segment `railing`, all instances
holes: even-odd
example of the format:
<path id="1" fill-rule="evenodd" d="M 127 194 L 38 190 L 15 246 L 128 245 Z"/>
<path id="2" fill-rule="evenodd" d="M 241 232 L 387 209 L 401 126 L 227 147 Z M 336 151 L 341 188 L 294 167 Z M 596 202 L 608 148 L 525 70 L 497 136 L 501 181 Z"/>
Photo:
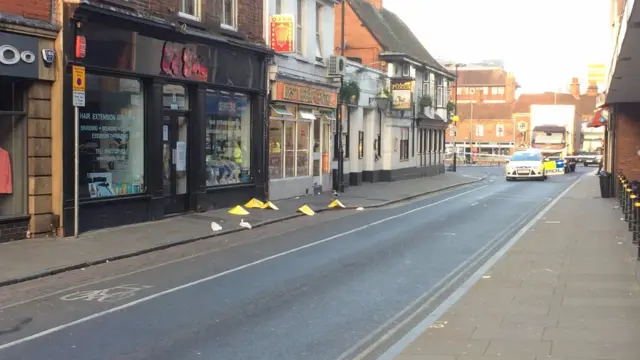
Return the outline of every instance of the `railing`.
<path id="1" fill-rule="evenodd" d="M 640 260 L 640 181 L 633 181 L 628 179 L 624 174 L 620 173 L 616 178 L 616 196 L 623 214 L 623 219 L 628 225 L 628 230 L 633 234 L 632 241 L 638 248 L 637 256 L 637 260 Z"/>

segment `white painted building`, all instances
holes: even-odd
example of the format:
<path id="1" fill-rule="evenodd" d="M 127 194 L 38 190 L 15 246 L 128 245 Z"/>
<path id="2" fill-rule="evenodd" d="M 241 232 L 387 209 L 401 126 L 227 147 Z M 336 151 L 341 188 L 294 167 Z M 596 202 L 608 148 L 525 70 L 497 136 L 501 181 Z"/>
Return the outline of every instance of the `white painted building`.
<path id="1" fill-rule="evenodd" d="M 267 132 L 269 140 L 269 186 L 268 191 L 269 199 L 274 200 L 327 191 L 332 188 L 332 177 L 333 143 L 339 82 L 326 76 L 329 58 L 334 53 L 334 0 L 265 0 L 265 41 L 271 43 L 271 15 L 293 15 L 293 29 L 294 39 L 290 53 L 276 53 L 274 62 L 270 67 L 269 78 L 270 86 L 269 119 Z"/>

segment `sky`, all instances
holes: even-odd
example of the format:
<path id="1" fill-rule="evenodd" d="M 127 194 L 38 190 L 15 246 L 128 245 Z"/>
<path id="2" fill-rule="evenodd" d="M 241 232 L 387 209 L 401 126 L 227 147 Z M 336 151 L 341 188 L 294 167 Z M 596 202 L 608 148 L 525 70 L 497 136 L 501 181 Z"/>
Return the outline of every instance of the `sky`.
<path id="1" fill-rule="evenodd" d="M 586 88 L 587 65 L 591 63 L 608 63 L 611 46 L 610 41 L 609 14 L 610 0 L 536 0 L 532 1 L 518 0 L 383 0 L 383 6 L 396 14 L 408 25 L 433 57 L 462 62 L 475 62 L 486 59 L 503 59 L 506 70 L 514 72 L 517 81 L 522 85 L 521 92 L 533 92 L 567 90 L 572 77 L 581 77 L 581 85 Z"/>

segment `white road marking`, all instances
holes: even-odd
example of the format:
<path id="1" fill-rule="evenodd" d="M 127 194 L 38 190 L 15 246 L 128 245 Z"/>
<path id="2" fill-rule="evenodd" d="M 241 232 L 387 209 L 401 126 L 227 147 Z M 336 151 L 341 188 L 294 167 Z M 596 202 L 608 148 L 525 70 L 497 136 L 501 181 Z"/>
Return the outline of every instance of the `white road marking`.
<path id="1" fill-rule="evenodd" d="M 446 198 L 442 200 L 373 222 L 345 232 L 337 234 L 315 242 L 311 243 L 283 252 L 231 269 L 169 289 L 138 299 L 125 304 L 108 309 L 79 319 L 68 323 L 53 327 L 43 331 L 0 345 L 0 351 L 17 345 L 49 335 L 68 328 L 77 325 L 108 315 L 169 294 L 237 272 L 287 255 L 331 241 L 386 222 L 454 199 L 487 187 L 489 185 L 484 185 L 468 191 Z"/>
<path id="2" fill-rule="evenodd" d="M 110 288 L 97 290 L 87 290 L 77 291 L 60 297 L 60 300 L 67 301 L 83 300 L 86 301 L 109 302 L 116 302 L 135 296 L 138 291 L 145 289 L 151 288 L 154 286 L 133 284 L 128 284 L 126 285 L 121 285 Z"/>
<path id="3" fill-rule="evenodd" d="M 560 224 L 560 221 L 545 221 L 546 224 Z"/>
<path id="4" fill-rule="evenodd" d="M 475 202 L 470 205 L 470 206 L 474 206 L 478 204 L 478 202 Z"/>
<path id="5" fill-rule="evenodd" d="M 561 199 L 575 186 L 581 181 L 582 175 L 571 184 L 558 196 L 541 211 L 528 223 L 506 244 L 499 250 L 461 286 L 452 294 L 439 306 L 421 322 L 416 326 L 378 358 L 378 360 L 392 360 L 402 352 L 407 346 L 421 335 L 431 325 L 438 320 L 476 284 L 510 248 L 518 242 L 522 236 L 526 233 Z"/>

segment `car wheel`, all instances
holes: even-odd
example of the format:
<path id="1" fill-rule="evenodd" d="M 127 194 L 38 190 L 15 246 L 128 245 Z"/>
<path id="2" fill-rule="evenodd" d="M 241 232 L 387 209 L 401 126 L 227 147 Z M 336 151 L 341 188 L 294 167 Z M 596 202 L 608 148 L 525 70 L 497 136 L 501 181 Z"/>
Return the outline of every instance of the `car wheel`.
<path id="1" fill-rule="evenodd" d="M 512 181 L 512 178 L 510 177 L 506 177 L 506 181 Z"/>
<path id="2" fill-rule="evenodd" d="M 584 167 L 588 167 L 588 164 L 587 163 L 583 163 L 583 165 Z"/>

